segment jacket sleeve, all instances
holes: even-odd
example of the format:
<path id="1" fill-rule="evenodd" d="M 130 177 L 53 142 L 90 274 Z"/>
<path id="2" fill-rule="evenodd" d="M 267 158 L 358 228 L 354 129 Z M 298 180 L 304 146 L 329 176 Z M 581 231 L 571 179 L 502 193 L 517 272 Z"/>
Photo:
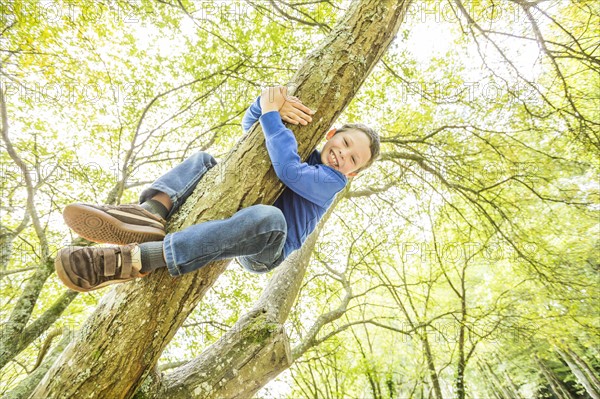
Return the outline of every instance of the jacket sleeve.
<path id="1" fill-rule="evenodd" d="M 243 118 L 242 123 L 243 131 L 246 132 L 258 121 L 262 113 L 260 102 L 260 95 L 253 104 L 247 109 Z"/>
<path id="2" fill-rule="evenodd" d="M 276 174 L 283 183 L 297 194 L 318 205 L 324 207 L 337 193 L 343 189 L 347 182 L 346 177 L 341 173 L 323 164 L 311 165 L 302 161 L 298 153 L 297 142 L 293 132 L 284 126 L 277 110 L 263 114 L 259 119 L 265 136 L 267 149 Z"/>

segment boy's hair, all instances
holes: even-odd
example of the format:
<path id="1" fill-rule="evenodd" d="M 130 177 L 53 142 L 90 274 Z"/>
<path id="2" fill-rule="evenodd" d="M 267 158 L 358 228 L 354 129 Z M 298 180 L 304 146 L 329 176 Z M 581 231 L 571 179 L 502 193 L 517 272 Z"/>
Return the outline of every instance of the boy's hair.
<path id="1" fill-rule="evenodd" d="M 380 155 L 380 138 L 378 133 L 373 129 L 364 124 L 360 123 L 347 123 L 349 124 L 344 124 L 341 128 L 336 130 L 335 134 L 340 133 L 345 131 L 354 130 L 360 131 L 366 134 L 369 139 L 370 143 L 370 148 L 371 156 L 367 163 L 363 166 L 355 171 L 353 171 L 357 173 L 370 167 Z"/>

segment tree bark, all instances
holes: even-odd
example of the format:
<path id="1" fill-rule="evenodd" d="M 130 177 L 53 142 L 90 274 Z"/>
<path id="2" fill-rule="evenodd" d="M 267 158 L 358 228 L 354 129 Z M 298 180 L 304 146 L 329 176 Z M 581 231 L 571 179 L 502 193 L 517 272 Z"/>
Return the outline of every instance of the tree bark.
<path id="1" fill-rule="evenodd" d="M 15 236 L 15 234 L 10 233 L 4 226 L 0 225 L 0 271 L 4 272 L 7 268 L 12 255 L 13 249 L 13 243 Z"/>
<path id="2" fill-rule="evenodd" d="M 579 382 L 585 389 L 592 399 L 600 399 L 600 395 L 595 389 L 592 382 L 588 378 L 582 369 L 577 365 L 575 361 L 570 354 L 557 348 L 556 351 L 565 362 L 568 366 L 571 371 L 576 377 Z"/>
<path id="3" fill-rule="evenodd" d="M 164 268 L 143 279 L 118 286 L 107 293 L 71 343 L 46 375 L 32 395 L 35 398 L 58 397 L 95 397 L 128 398 L 134 394 L 157 361 L 158 357 L 187 317 L 228 264 L 227 260 L 213 263 L 196 272 L 173 279 Z M 296 90 L 289 90 L 317 113 L 309 126 L 294 128 L 301 157 L 306 158 L 321 140 L 322 136 L 352 99 L 397 32 L 411 0 L 362 0 L 354 3 L 347 14 L 325 39 L 322 45 L 305 60 L 293 80 Z M 259 126 L 247 133 L 219 165 L 209 171 L 199 183 L 194 193 L 169 223 L 168 231 L 177 231 L 197 223 L 231 216 L 239 209 L 259 203 L 273 203 L 284 188 L 274 173 L 264 145 L 264 137 Z"/>
<path id="4" fill-rule="evenodd" d="M 143 392 L 135 398 L 168 398 L 177 399 L 200 398 L 249 398 L 265 384 L 291 364 L 291 357 L 288 339 L 282 324 L 269 322 L 266 311 L 259 309 L 248 313 L 241 318 L 232 329 L 197 358 L 182 366 L 175 369 L 165 377 L 164 382 L 147 394 Z"/>

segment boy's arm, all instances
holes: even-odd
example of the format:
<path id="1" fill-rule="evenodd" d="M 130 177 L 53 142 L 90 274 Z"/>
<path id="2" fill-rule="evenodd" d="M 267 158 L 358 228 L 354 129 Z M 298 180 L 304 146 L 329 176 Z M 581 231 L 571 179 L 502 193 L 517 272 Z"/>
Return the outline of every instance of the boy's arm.
<path id="1" fill-rule="evenodd" d="M 297 142 L 292 132 L 283 125 L 280 113 L 274 110 L 264 113 L 259 119 L 265 136 L 267 149 L 275 171 L 279 179 L 288 187 L 299 195 L 316 204 L 323 207 L 346 185 L 347 179 L 342 173 L 323 165 L 310 165 L 301 161 L 297 148 Z"/>
<path id="2" fill-rule="evenodd" d="M 260 102 L 260 95 L 247 110 L 242 120 L 242 127 L 245 134 L 254 124 L 254 123 L 258 121 L 262 113 Z"/>
<path id="3" fill-rule="evenodd" d="M 271 110 L 277 110 L 280 114 L 283 120 L 289 123 L 305 125 L 312 121 L 311 114 L 315 113 L 307 107 L 303 105 L 301 101 L 296 97 L 292 96 L 287 96 L 287 89 L 284 87 L 271 87 L 264 91 L 247 110 L 242 120 L 242 126 L 245 134 L 258 120 L 263 112 L 261 103 L 266 105 L 264 112 L 268 112 Z"/>

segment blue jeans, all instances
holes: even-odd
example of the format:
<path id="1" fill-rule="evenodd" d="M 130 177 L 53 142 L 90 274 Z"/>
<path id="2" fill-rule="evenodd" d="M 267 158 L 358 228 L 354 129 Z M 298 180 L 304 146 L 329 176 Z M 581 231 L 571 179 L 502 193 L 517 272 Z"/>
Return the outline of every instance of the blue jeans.
<path id="1" fill-rule="evenodd" d="M 266 273 L 283 262 L 283 248 L 287 233 L 287 225 L 283 214 L 278 208 L 268 205 L 255 205 L 240 210 L 228 219 L 209 221 L 191 226 L 181 231 L 167 234 L 163 243 L 163 249 L 169 273 L 174 276 L 195 271 L 210 262 L 222 259 L 236 257 L 245 269 L 255 273 Z M 139 202 L 142 203 L 150 199 L 159 192 L 166 193 L 174 204 L 167 217 L 168 218 L 177 211 L 193 191 L 197 184 L 205 173 L 217 163 L 209 153 L 199 152 L 186 160 L 159 178 L 148 188 L 142 192 Z"/>

